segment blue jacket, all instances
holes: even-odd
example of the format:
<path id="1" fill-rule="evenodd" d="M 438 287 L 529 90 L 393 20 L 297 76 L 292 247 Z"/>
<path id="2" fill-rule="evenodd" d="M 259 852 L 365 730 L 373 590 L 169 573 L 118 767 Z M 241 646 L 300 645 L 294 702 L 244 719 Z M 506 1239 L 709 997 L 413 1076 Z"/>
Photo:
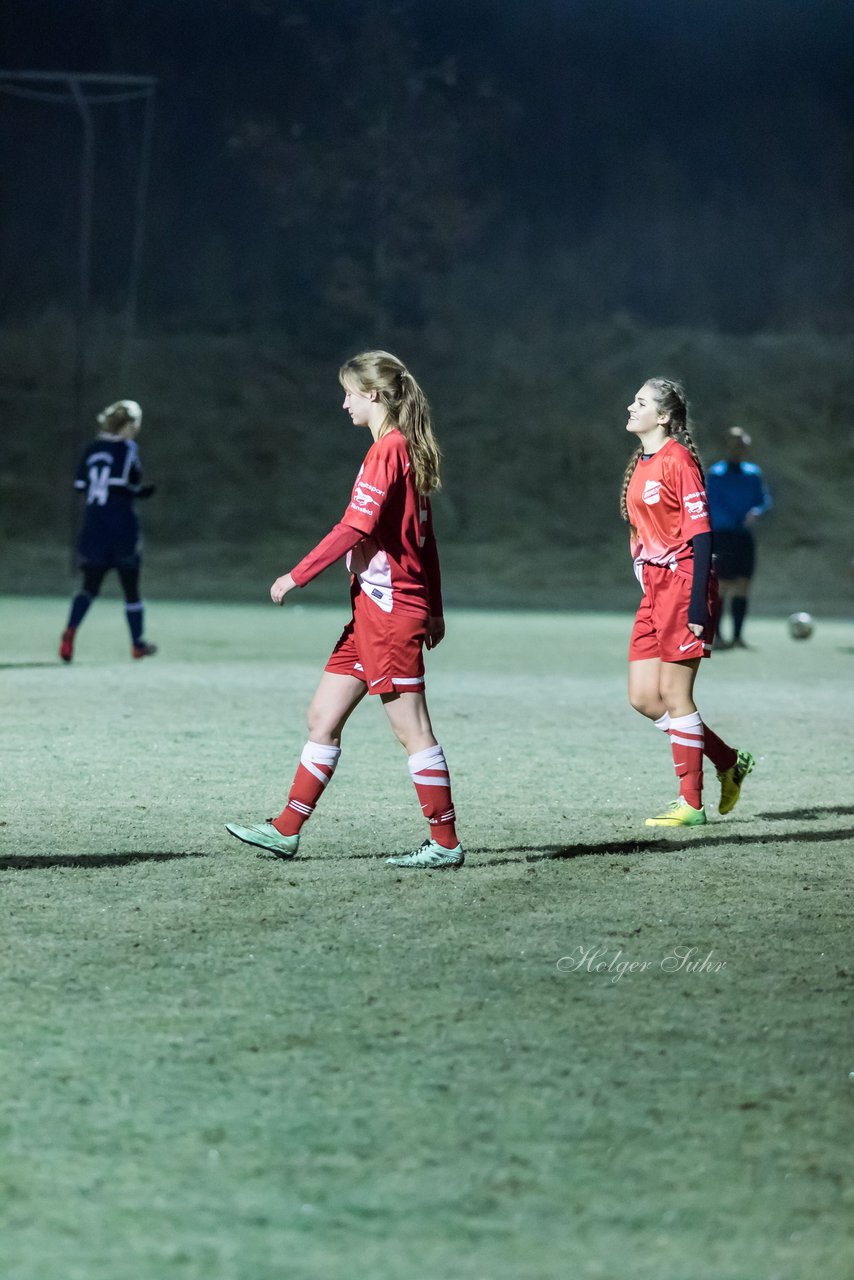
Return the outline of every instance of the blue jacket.
<path id="1" fill-rule="evenodd" d="M 771 498 L 764 484 L 760 468 L 752 462 L 733 462 L 722 460 L 712 465 L 707 472 L 706 487 L 712 530 L 730 531 L 744 528 L 746 516 L 751 512 L 758 517 L 771 507 Z"/>

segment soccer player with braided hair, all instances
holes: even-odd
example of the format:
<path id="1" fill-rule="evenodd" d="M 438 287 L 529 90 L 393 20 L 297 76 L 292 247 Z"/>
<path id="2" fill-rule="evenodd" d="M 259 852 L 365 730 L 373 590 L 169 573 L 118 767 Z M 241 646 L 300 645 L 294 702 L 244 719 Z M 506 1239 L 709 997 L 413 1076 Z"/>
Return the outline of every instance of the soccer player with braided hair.
<path id="1" fill-rule="evenodd" d="M 652 377 L 638 391 L 628 410 L 627 430 L 640 441 L 623 477 L 620 514 L 631 525 L 630 550 L 643 595 L 635 620 L 629 647 L 629 702 L 669 736 L 680 793 L 666 811 L 645 820 L 648 826 L 678 827 L 702 825 L 707 821 L 702 799 L 704 754 L 713 762 L 720 785 L 719 812 L 728 814 L 739 800 L 742 783 L 755 764 L 752 755 L 727 745 L 702 721 L 692 694 L 701 659 L 710 656 L 719 604 L 716 578 L 711 568 L 712 541 L 702 465 L 690 431 L 685 393 L 678 381 Z"/>
<path id="2" fill-rule="evenodd" d="M 380 697 L 394 733 L 407 752 L 410 775 L 429 826 L 428 838 L 413 852 L 385 859 L 391 865 L 431 870 L 459 867 L 465 856 L 456 832 L 449 771 L 442 748 L 434 736 L 425 695 L 424 646 L 432 650 L 445 636 L 439 565 L 429 496 L 440 484 L 440 451 L 433 432 L 429 405 L 418 382 L 398 358 L 385 351 L 367 351 L 345 362 L 338 375 L 345 393 L 343 405 L 355 426 L 369 429 L 372 440 L 341 521 L 307 556 L 273 583 L 269 594 L 278 606 L 294 588 L 306 586 L 318 574 L 346 555 L 351 577 L 352 616 L 325 667 L 308 713 L 308 735 L 284 810 L 275 818 L 248 826 L 225 824 L 232 835 L 277 857 L 291 860 L 297 853 L 301 831 L 337 767 L 345 724 L 366 693 Z"/>

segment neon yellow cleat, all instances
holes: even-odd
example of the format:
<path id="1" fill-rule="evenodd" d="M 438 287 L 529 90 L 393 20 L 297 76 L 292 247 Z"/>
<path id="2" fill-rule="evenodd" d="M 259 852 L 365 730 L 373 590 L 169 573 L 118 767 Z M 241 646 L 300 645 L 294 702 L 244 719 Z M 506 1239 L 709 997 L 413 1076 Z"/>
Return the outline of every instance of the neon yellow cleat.
<path id="1" fill-rule="evenodd" d="M 645 820 L 645 826 L 677 827 L 686 826 L 697 826 L 706 824 L 706 815 L 703 807 L 696 809 L 689 805 L 683 798 L 679 797 L 671 803 L 666 812 Z"/>
<path id="2" fill-rule="evenodd" d="M 720 798 L 718 808 L 722 815 L 729 813 L 736 805 L 740 797 L 740 792 L 743 781 L 753 769 L 755 764 L 754 757 L 748 752 L 738 750 L 736 763 L 727 770 L 717 771 L 716 775 L 721 787 Z"/>

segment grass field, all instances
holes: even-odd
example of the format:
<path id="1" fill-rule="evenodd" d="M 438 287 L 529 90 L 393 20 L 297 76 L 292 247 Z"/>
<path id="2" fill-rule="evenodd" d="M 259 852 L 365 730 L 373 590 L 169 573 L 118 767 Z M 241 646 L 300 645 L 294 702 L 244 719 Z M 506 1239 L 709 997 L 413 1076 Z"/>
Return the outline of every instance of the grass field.
<path id="1" fill-rule="evenodd" d="M 80 633 L 77 662 L 65 669 L 54 658 L 66 600 L 0 599 L 2 962 L 0 1272 L 4 1280 L 817 1280 L 849 1280 L 854 1273 L 852 958 L 851 628 L 820 620 L 812 641 L 791 642 L 781 620 L 750 620 L 755 652 L 718 654 L 700 675 L 700 707 L 711 726 L 759 759 L 735 814 L 713 821 L 702 831 L 657 834 L 642 825 L 674 792 L 667 743 L 624 702 L 627 616 L 454 612 L 445 644 L 428 659 L 433 718 L 452 768 L 467 866 L 442 876 L 391 869 L 382 857 L 421 842 L 420 813 L 401 752 L 373 701 L 352 719 L 340 767 L 292 865 L 265 861 L 226 835 L 224 821 L 261 819 L 281 807 L 304 736 L 304 711 L 344 610 L 150 603 L 148 633 L 163 649 L 154 660 L 131 663 L 120 604 L 102 599 Z"/>

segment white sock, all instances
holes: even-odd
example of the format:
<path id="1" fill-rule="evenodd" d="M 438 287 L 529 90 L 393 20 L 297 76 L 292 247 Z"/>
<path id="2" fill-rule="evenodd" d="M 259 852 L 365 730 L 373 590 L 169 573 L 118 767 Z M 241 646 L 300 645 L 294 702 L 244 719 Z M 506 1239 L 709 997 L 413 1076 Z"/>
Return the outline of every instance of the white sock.
<path id="1" fill-rule="evenodd" d="M 301 763 L 306 769 L 326 785 L 330 779 L 337 765 L 341 752 L 341 748 L 331 745 L 315 743 L 309 740 L 305 744 L 301 756 Z M 317 766 L 325 766 L 328 772 L 322 770 Z"/>
<path id="2" fill-rule="evenodd" d="M 408 767 L 413 780 L 425 770 L 431 770 L 441 773 L 448 773 L 447 767 L 442 746 L 438 744 L 408 756 Z"/>

